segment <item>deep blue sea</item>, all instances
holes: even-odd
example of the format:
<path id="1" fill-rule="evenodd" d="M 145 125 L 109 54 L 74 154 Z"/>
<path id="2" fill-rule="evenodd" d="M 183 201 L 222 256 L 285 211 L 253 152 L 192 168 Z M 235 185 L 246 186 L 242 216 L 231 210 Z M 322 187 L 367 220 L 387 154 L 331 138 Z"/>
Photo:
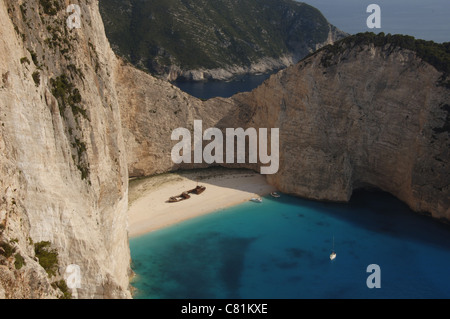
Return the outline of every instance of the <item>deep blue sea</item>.
<path id="1" fill-rule="evenodd" d="M 173 82 L 173 84 L 189 94 L 198 98 L 204 99 L 208 99 L 216 97 L 222 97 L 227 98 L 240 92 L 247 92 L 252 90 L 258 86 L 273 73 L 266 73 L 268 74 L 256 75 L 249 75 L 241 76 L 239 79 L 235 79 L 231 81 L 209 81 L 205 82 L 201 81 L 199 82 L 181 81 Z"/>
<path id="2" fill-rule="evenodd" d="M 407 206 L 385 192 L 356 192 L 349 204 L 321 203 L 284 195 L 278 199 L 266 197 L 261 205 L 250 202 L 194 219 L 130 240 L 133 269 L 137 275 L 132 285 L 137 288 L 136 298 L 324 298 L 450 298 L 450 226 L 411 211 Z M 408 34 L 419 38 L 441 42 L 450 41 L 450 0 L 303 0 L 319 9 L 331 23 L 350 34 L 365 31 Z M 253 90 L 270 75 L 244 77 L 236 81 L 226 82 L 176 82 L 181 89 L 199 98 L 228 97 L 236 93 Z M 382 12 L 382 29 L 369 30 L 366 25 L 366 7 L 372 3 L 380 4 Z M 368 277 L 367 266 L 373 264 L 379 265 L 381 288 L 367 288 L 366 281 Z M 331 262 L 329 258 L 333 245 L 338 257 Z"/>
<path id="3" fill-rule="evenodd" d="M 289 298 L 450 298 L 450 226 L 436 221 L 429 217 L 414 213 L 405 205 L 386 193 L 363 191 L 355 194 L 349 204 L 321 203 L 284 195 L 280 198 L 265 197 L 262 204 L 250 202 L 203 216 L 130 240 L 133 269 L 138 275 L 132 284 L 138 289 L 135 298 L 266 298 L 270 299 Z M 367 266 L 376 263 L 380 268 L 380 288 L 368 288 L 366 282 L 368 277 Z M 333 244 L 337 255 L 336 260 L 330 261 L 329 257 Z"/>

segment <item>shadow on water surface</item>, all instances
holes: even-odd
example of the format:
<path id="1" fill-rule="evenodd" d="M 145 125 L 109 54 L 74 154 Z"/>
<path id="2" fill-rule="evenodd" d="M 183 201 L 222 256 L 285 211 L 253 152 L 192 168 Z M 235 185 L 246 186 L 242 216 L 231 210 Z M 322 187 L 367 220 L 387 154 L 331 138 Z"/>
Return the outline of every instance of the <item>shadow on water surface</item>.
<path id="1" fill-rule="evenodd" d="M 159 249 L 149 253 L 146 258 L 149 262 L 147 266 L 136 263 L 134 268 L 145 280 L 136 285 L 138 291 L 137 298 L 141 294 L 147 297 L 154 295 L 160 298 L 181 298 L 202 299 L 206 297 L 211 298 L 239 298 L 240 279 L 244 264 L 244 258 L 248 248 L 255 239 L 249 238 L 228 237 L 216 232 L 208 232 L 191 236 L 182 241 L 171 242 L 163 250 Z M 219 290 L 223 295 L 216 295 Z"/>
<path id="2" fill-rule="evenodd" d="M 437 220 L 427 215 L 414 212 L 404 203 L 399 200 L 389 193 L 378 190 L 361 190 L 355 191 L 349 203 L 337 203 L 321 202 L 292 198 L 293 201 L 301 201 L 300 205 L 313 209 L 320 209 L 322 213 L 326 214 L 332 217 L 371 231 L 412 241 L 419 241 L 446 249 L 450 251 L 450 225 Z M 317 222 L 320 224 L 326 225 L 326 222 Z"/>
<path id="3" fill-rule="evenodd" d="M 324 284 L 321 294 L 314 290 L 318 297 L 360 296 L 345 280 L 353 276 L 349 269 L 359 268 L 366 259 L 364 252 L 360 254 L 359 238 L 346 235 L 336 239 L 342 257 L 332 266 L 328 257 L 331 246 L 333 227 L 346 227 L 342 222 L 368 231 L 366 241 L 377 234 L 385 235 L 402 241 L 433 246 L 450 251 L 450 226 L 423 215 L 415 213 L 393 196 L 381 191 L 360 190 L 355 192 L 348 204 L 312 201 L 284 194 L 279 198 L 266 197 L 261 205 L 248 207 L 268 207 L 249 215 L 237 214 L 229 218 L 229 223 L 222 221 L 218 224 L 232 227 L 225 232 L 204 220 L 189 232 L 183 231 L 196 222 L 189 221 L 188 227 L 173 228 L 161 231 L 150 240 L 133 239 L 132 255 L 139 255 L 139 261 L 135 261 L 134 270 L 143 278 L 135 285 L 144 298 L 240 298 L 260 293 L 265 296 L 307 296 L 297 291 L 296 285 L 308 288 L 324 281 L 323 277 L 311 278 L 312 270 L 331 276 L 338 271 L 343 279 L 333 287 Z M 181 172 L 183 176 L 191 179 L 194 186 L 198 178 L 199 184 L 213 175 L 239 172 L 243 174 L 255 174 L 249 170 L 208 169 L 194 172 Z M 213 181 L 218 186 L 240 189 L 244 188 L 230 179 L 226 182 L 220 178 Z M 275 295 L 273 286 L 258 286 L 262 279 L 279 288 L 281 278 L 287 289 Z M 391 273 L 396 273 L 396 266 L 384 261 L 385 279 Z M 240 228 L 241 220 L 236 216 L 246 216 L 251 219 L 250 227 Z M 304 227 L 301 233 L 293 233 L 289 226 L 300 220 L 299 227 Z M 252 284 L 262 288 L 256 292 L 249 290 Z M 258 281 L 249 281 L 254 273 L 259 274 Z M 261 234 L 253 229 L 268 230 Z M 406 258 L 411 257 L 404 251 Z M 330 237 L 325 240 L 323 234 Z M 430 283 L 428 289 L 434 289 Z M 273 283 L 271 278 L 278 280 Z"/>
<path id="4" fill-rule="evenodd" d="M 281 203 L 296 205 L 312 210 L 317 210 L 332 217 L 371 231 L 409 240 L 420 241 L 450 250 L 450 224 L 434 219 L 430 216 L 414 212 L 404 203 L 389 193 L 375 189 L 359 189 L 354 192 L 349 203 L 322 202 L 305 199 L 299 197 L 283 194 L 281 198 L 275 199 L 269 196 L 265 197 L 266 202 L 275 200 Z M 242 185 L 234 180 L 235 176 L 255 175 L 254 171 L 247 169 L 216 167 L 195 169 L 175 171 L 175 173 L 192 180 L 192 185 L 201 184 L 203 180 L 215 186 L 234 189 L 243 191 L 247 191 L 247 185 Z M 319 220 L 314 222 L 318 227 L 331 227 L 330 221 Z M 307 217 L 302 211 L 296 215 L 300 218 Z M 211 179 L 216 176 L 223 176 L 224 178 Z M 287 220 L 291 217 L 287 215 L 283 215 Z M 448 241 L 442 241 L 445 237 Z"/>

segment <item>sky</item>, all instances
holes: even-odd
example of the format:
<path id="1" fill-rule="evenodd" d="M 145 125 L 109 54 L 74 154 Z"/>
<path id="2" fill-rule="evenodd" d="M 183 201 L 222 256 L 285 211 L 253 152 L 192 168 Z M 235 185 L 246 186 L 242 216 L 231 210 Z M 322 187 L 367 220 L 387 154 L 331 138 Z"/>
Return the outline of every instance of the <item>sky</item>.
<path id="1" fill-rule="evenodd" d="M 340 29 L 351 34 L 369 31 L 377 33 L 381 32 L 395 34 L 406 34 L 411 35 L 417 38 L 439 42 L 450 42 L 450 0 L 302 0 L 299 2 L 304 2 L 318 8 L 328 20 L 331 23 Z M 378 4 L 381 9 L 381 29 L 368 29 L 366 21 L 370 13 L 365 13 L 369 4 Z"/>

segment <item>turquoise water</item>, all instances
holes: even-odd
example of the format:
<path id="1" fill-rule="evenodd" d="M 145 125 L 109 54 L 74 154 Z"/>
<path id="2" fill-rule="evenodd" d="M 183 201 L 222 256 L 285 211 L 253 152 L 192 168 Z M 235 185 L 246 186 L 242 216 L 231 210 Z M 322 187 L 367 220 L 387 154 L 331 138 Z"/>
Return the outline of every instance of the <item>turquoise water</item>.
<path id="1" fill-rule="evenodd" d="M 313 202 L 285 195 L 278 199 L 266 197 L 261 205 L 250 202 L 181 223 L 177 225 L 130 240 L 133 269 L 138 276 L 132 285 L 138 289 L 135 298 L 265 298 L 269 299 L 284 298 L 292 299 L 299 298 L 450 298 L 450 227 L 425 216 L 413 213 L 402 203 L 386 193 L 357 192 L 349 204 L 340 204 Z M 381 271 L 380 278 L 381 288 L 369 289 L 365 283 L 369 274 L 366 270 L 369 264 L 379 264 Z M 332 249 L 333 235 L 337 257 L 333 262 L 328 259 Z"/>

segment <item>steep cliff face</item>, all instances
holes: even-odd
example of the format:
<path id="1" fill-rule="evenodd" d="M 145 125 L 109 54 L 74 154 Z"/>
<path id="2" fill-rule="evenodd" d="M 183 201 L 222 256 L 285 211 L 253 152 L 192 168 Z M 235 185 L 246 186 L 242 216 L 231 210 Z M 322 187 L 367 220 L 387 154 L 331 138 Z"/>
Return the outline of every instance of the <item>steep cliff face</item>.
<path id="1" fill-rule="evenodd" d="M 448 105 L 450 101 L 450 90 L 442 84 L 442 73 L 419 57 L 415 52 L 392 45 L 354 44 L 328 50 L 323 50 L 295 65 L 272 76 L 254 91 L 237 95 L 229 99 L 213 99 L 203 102 L 191 98 L 166 84 L 164 91 L 168 98 L 154 100 L 141 89 L 141 94 L 126 93 L 137 98 L 131 104 L 125 99 L 121 103 L 125 108 L 123 123 L 128 131 L 129 169 L 135 175 L 144 175 L 175 168 L 170 159 L 170 149 L 175 143 L 170 144 L 170 132 L 181 125 L 192 130 L 193 119 L 204 119 L 204 127 L 280 128 L 280 168 L 277 174 L 267 176 L 268 181 L 284 192 L 319 200 L 348 201 L 354 189 L 362 187 L 376 187 L 391 193 L 407 203 L 415 211 L 428 212 L 437 218 L 450 219 Z M 239 165 L 259 170 L 258 165 Z M 151 87 L 141 82 L 136 87 Z M 136 81 L 143 81 L 144 76 L 137 76 Z M 137 105 L 132 110 L 126 105 Z"/>
<path id="2" fill-rule="evenodd" d="M 98 1 L 81 1 L 81 29 L 68 30 L 66 23 L 66 1 L 31 0 L 23 1 L 1 0 L 0 5 L 0 179 L 0 298 L 53 298 L 63 296 L 64 287 L 61 283 L 68 265 L 77 264 L 80 269 L 80 288 L 71 291 L 76 298 L 104 297 L 130 298 L 129 284 L 130 259 L 127 234 L 127 165 L 131 176 L 149 175 L 194 165 L 174 165 L 171 160 L 171 131 L 179 127 L 192 128 L 194 119 L 202 119 L 204 127 L 231 127 L 280 128 L 280 168 L 277 174 L 268 176 L 268 181 L 285 192 L 320 200 L 347 201 L 356 187 L 374 186 L 390 192 L 410 205 L 414 210 L 430 212 L 434 217 L 450 219 L 449 202 L 449 133 L 450 91 L 442 82 L 442 73 L 411 50 L 365 44 L 344 46 L 337 51 L 323 50 L 273 76 L 253 92 L 237 95 L 229 99 L 214 99 L 204 102 L 189 96 L 171 85 L 117 61 L 108 44 L 98 10 Z"/>
<path id="3" fill-rule="evenodd" d="M 127 234 L 127 168 L 117 98 L 113 81 L 116 59 L 105 36 L 97 1 L 80 1 L 81 13 L 81 28 L 70 30 L 66 25 L 68 1 L 17 1 L 1 0 L 0 5 L 0 151 L 1 196 L 0 201 L 0 298 L 49 298 L 62 296 L 63 285 L 55 283 L 63 279 L 67 265 L 79 265 L 81 282 L 78 289 L 69 291 L 76 297 L 84 298 L 99 297 L 130 297 L 128 276 L 130 259 Z M 37 247 L 43 247 L 49 242 L 46 255 L 39 254 Z"/>
<path id="4" fill-rule="evenodd" d="M 171 140 L 172 131 L 177 128 L 182 127 L 193 131 L 194 120 L 202 119 L 204 128 L 213 127 L 232 110 L 237 106 L 224 99 L 218 99 L 219 105 L 205 104 L 200 100 L 185 93 L 168 82 L 155 78 L 129 65 L 118 65 L 116 83 L 118 83 L 117 90 L 120 105 L 124 139 L 126 143 L 129 173 L 130 177 L 147 176 L 181 168 L 205 167 L 208 165 L 188 164 L 175 165 L 171 159 L 171 150 L 174 144 Z"/>
<path id="5" fill-rule="evenodd" d="M 376 187 L 391 193 L 408 204 L 413 210 L 431 213 L 434 217 L 450 219 L 450 165 L 449 134 L 443 127 L 448 126 L 448 106 L 450 99 L 450 90 L 439 84 L 442 74 L 411 51 L 388 46 L 360 45 L 350 46 L 334 56 L 325 51 L 316 54 L 297 65 L 275 75 L 254 91 L 234 98 L 238 108 L 253 109 L 254 115 L 247 125 L 280 127 L 280 169 L 277 174 L 268 176 L 268 181 L 285 192 L 320 200 L 347 201 L 355 188 L 370 186 Z"/>

